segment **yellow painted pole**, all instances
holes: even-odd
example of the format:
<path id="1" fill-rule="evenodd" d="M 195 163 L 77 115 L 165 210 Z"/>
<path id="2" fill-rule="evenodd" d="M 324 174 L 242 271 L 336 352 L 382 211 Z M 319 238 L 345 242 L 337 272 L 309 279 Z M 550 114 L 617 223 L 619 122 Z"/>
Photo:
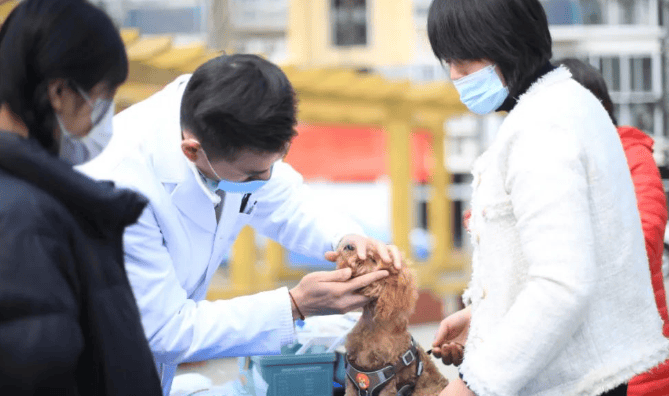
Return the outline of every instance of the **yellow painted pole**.
<path id="1" fill-rule="evenodd" d="M 293 269 L 288 266 L 287 256 L 288 252 L 279 243 L 272 241 L 267 246 L 265 256 L 267 259 L 269 267 L 269 271 L 271 271 L 272 277 L 274 284 L 280 281 L 293 281 L 300 280 L 303 276 L 307 274 L 307 271 L 299 269 Z"/>
<path id="2" fill-rule="evenodd" d="M 449 176 L 444 163 L 445 158 L 443 122 L 435 121 L 428 123 L 432 138 L 432 153 L 433 167 L 430 182 L 430 196 L 427 207 L 428 225 L 428 230 L 432 238 L 433 243 L 431 256 L 426 266 L 419 269 L 419 284 L 425 288 L 436 289 L 439 277 L 447 266 L 452 252 L 450 221 L 450 203 L 446 190 Z"/>
<path id="3" fill-rule="evenodd" d="M 435 244 L 429 267 L 426 271 L 420 273 L 422 282 L 434 292 L 440 295 L 460 295 L 468 284 L 470 259 L 466 253 L 454 251 L 452 240 L 452 212 L 451 201 L 448 195 L 447 188 L 449 184 L 450 174 L 445 166 L 445 120 L 434 121 L 430 127 L 433 134 L 433 155 L 435 166 L 433 172 L 431 197 L 428 208 L 428 228 L 434 239 Z"/>
<path id="4" fill-rule="evenodd" d="M 413 221 L 412 179 L 411 168 L 411 128 L 410 111 L 407 104 L 393 101 L 388 103 L 388 110 L 384 128 L 388 136 L 389 147 L 388 148 L 390 164 L 392 237 L 394 243 L 407 257 L 411 257 L 409 234 Z"/>
<path id="5" fill-rule="evenodd" d="M 433 269 L 442 269 L 446 268 L 447 258 L 452 254 L 451 227 L 451 202 L 448 196 L 447 187 L 449 183 L 449 174 L 445 166 L 445 144 L 444 119 L 439 122 L 435 122 L 430 129 L 432 133 L 432 147 L 434 166 L 432 173 L 431 188 L 431 194 L 428 206 L 428 230 L 432 235 L 434 244 L 431 258 Z"/>
<path id="6" fill-rule="evenodd" d="M 276 284 L 282 269 L 285 265 L 285 253 L 281 245 L 274 241 L 269 240 L 265 247 L 263 264 L 259 269 L 259 273 L 260 285 L 259 290 L 263 291 L 275 289 Z"/>
<path id="7" fill-rule="evenodd" d="M 232 257 L 229 268 L 229 274 L 233 289 L 236 294 L 247 294 L 255 291 L 254 283 L 257 281 L 256 276 L 256 263 L 257 259 L 256 252 L 255 237 L 253 229 L 247 226 L 242 229 L 232 247 Z"/>
<path id="8" fill-rule="evenodd" d="M 303 276 L 307 274 L 307 271 L 298 269 L 293 269 L 288 267 L 287 264 L 283 264 L 280 268 L 280 270 L 278 275 L 278 279 L 282 281 L 296 281 L 300 280 Z"/>

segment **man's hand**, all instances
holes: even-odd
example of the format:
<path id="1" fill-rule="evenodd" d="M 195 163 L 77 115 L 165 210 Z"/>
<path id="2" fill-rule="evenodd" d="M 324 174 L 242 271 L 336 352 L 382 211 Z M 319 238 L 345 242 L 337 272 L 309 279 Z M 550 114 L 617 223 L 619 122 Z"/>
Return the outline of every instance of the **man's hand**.
<path id="1" fill-rule="evenodd" d="M 371 238 L 353 234 L 350 234 L 343 237 L 338 246 L 338 251 L 340 246 L 350 245 L 354 246 L 359 259 L 364 260 L 367 258 L 368 250 L 377 252 L 381 260 L 388 264 L 392 263 L 395 268 L 399 270 L 402 268 L 401 255 L 398 248 L 394 245 L 388 245 L 380 241 Z M 339 253 L 330 251 L 325 253 L 325 259 L 333 262 L 337 260 Z"/>
<path id="2" fill-rule="evenodd" d="M 384 270 L 376 271 L 351 279 L 351 268 L 345 268 L 329 272 L 315 272 L 305 275 L 297 286 L 290 291 L 302 314 L 306 316 L 315 315 L 342 314 L 366 305 L 371 300 L 367 297 L 354 292 L 389 275 L 388 271 Z M 296 317 L 297 311 L 293 308 L 293 316 Z"/>
<path id="3" fill-rule="evenodd" d="M 461 379 L 457 378 L 457 379 L 450 381 L 449 383 L 439 395 L 440 396 L 476 396 L 467 386 Z"/>
<path id="4" fill-rule="evenodd" d="M 464 355 L 464 347 L 468 334 L 471 317 L 471 308 L 468 307 L 449 316 L 442 321 L 434 340 L 432 352 L 435 357 L 440 358 L 445 365 L 454 365 L 458 366 L 462 363 Z"/>

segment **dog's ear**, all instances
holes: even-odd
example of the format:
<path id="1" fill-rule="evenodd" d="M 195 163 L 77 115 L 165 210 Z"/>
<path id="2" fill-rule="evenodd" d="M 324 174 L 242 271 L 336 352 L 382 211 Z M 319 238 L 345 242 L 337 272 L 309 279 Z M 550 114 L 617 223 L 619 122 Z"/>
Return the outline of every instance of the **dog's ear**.
<path id="1" fill-rule="evenodd" d="M 385 278 L 381 292 L 376 303 L 374 319 L 381 321 L 387 321 L 395 318 L 402 317 L 408 318 L 413 312 L 418 297 L 413 270 L 403 262 L 402 269 L 394 275 L 392 270 L 390 275 Z"/>

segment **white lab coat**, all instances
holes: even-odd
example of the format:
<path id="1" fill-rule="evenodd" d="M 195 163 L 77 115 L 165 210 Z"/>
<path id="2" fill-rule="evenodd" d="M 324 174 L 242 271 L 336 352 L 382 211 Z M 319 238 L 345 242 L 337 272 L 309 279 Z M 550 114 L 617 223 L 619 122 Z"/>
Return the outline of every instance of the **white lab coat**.
<path id="1" fill-rule="evenodd" d="M 127 272 L 142 316 L 142 322 L 162 380 L 164 393 L 168 394 L 178 363 L 225 357 L 280 353 L 280 346 L 293 342 L 294 334 L 290 300 L 286 288 L 228 300 L 204 301 L 208 285 L 242 227 L 248 224 L 261 234 L 273 239 L 292 251 L 317 257 L 332 249 L 346 233 L 362 233 L 360 227 L 343 216 L 321 207 L 313 200 L 300 175 L 287 164 L 280 162 L 275 164 L 270 181 L 250 197 L 245 213 L 239 213 L 243 194 L 226 193 L 220 220 L 217 224 L 212 200 L 181 150 L 180 105 L 183 92 L 190 76 L 185 74 L 150 98 L 123 111 L 114 118 L 114 135 L 107 149 L 95 159 L 78 169 L 96 179 L 113 181 L 120 187 L 127 187 L 146 195 L 150 203 L 137 223 L 127 228 L 123 239 Z"/>

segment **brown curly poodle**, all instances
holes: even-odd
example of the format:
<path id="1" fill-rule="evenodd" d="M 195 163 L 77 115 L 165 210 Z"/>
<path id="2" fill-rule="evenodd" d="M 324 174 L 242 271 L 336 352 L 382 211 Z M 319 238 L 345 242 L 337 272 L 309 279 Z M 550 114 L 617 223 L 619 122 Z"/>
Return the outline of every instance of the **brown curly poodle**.
<path id="1" fill-rule="evenodd" d="M 413 311 L 418 297 L 414 273 L 403 263 L 402 270 L 395 269 L 392 264 L 384 264 L 374 252 L 369 253 L 366 260 L 359 260 L 353 246 L 348 245 L 340 248 L 337 268 L 351 267 L 353 277 L 362 275 L 378 269 L 385 269 L 391 272 L 389 276 L 364 288 L 359 292 L 374 299 L 364 307 L 362 317 L 349 334 L 346 341 L 347 358 L 350 365 L 358 371 L 372 372 L 402 361 L 402 357 L 411 346 L 412 336 L 407 330 L 409 318 Z M 405 385 L 413 386 L 413 392 L 409 393 L 415 396 L 437 396 L 449 383 L 438 370 L 431 359 L 420 346 L 416 345 L 419 358 L 407 366 L 400 363 L 396 373 L 381 389 L 379 396 L 396 396 Z M 369 378 L 362 373 L 356 377 L 348 374 L 346 388 L 346 396 L 355 396 L 362 394 L 350 379 L 356 378 L 356 382 L 373 396 Z M 422 364 L 422 374 L 417 376 L 419 360 Z"/>

